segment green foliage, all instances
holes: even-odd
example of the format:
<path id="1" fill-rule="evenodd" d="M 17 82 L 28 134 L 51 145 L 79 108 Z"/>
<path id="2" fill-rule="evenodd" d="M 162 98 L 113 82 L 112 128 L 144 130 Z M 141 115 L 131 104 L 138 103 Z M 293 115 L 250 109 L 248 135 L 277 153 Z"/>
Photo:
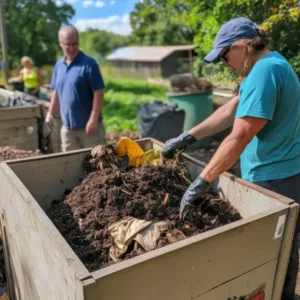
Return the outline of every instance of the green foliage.
<path id="1" fill-rule="evenodd" d="M 165 100 L 168 89 L 169 88 L 161 86 L 148 84 L 146 80 L 114 78 L 105 79 L 105 86 L 106 84 L 103 111 L 103 116 L 105 127 L 107 132 L 120 132 L 128 129 L 134 131 L 138 131 L 138 118 L 137 118 L 139 106 L 144 103 L 149 102 L 154 99 Z"/>
<path id="2" fill-rule="evenodd" d="M 298 76 L 300 76 L 300 52 L 290 60 L 290 63 L 294 69 Z"/>
<path id="3" fill-rule="evenodd" d="M 282 53 L 286 58 L 290 59 L 294 56 L 298 54 L 299 49 L 300 45 L 300 38 L 299 34 L 300 26 L 300 8 L 298 0 L 283 0 L 279 1 L 271 0 L 264 0 L 265 5 L 268 7 L 268 16 L 261 25 L 268 31 L 271 39 L 271 46 L 275 49 Z"/>
<path id="4" fill-rule="evenodd" d="M 237 74 L 231 70 L 227 68 L 224 67 L 223 63 L 218 63 L 220 64 L 205 64 L 202 69 L 202 74 L 205 78 L 214 83 L 214 85 L 218 87 L 235 88 L 237 85 Z"/>
<path id="5" fill-rule="evenodd" d="M 180 17 L 180 12 L 184 10 L 185 7 L 174 2 L 170 4 L 168 0 L 144 0 L 136 3 L 134 9 L 130 15 L 130 21 L 132 29 L 133 29 L 132 36 L 133 43 L 136 43 L 140 45 L 176 45 L 191 44 L 193 40 L 193 30 L 182 23 Z"/>
<path id="6" fill-rule="evenodd" d="M 270 45 L 272 49 L 276 49 L 289 59 L 298 54 L 300 43 L 300 37 L 299 33 L 300 27 L 300 8 L 298 0 L 205 0 L 201 1 L 195 0 L 168 0 L 169 5 L 177 5 L 180 3 L 185 6 L 185 10 L 179 13 L 181 22 L 195 33 L 194 42 L 198 54 L 198 58 L 195 64 L 195 73 L 201 74 L 204 66 L 203 57 L 212 49 L 215 37 L 218 31 L 223 24 L 231 19 L 238 17 L 246 17 L 257 23 L 268 31 L 270 38 Z"/>
<path id="7" fill-rule="evenodd" d="M 57 33 L 61 25 L 69 22 L 75 13 L 74 9 L 71 5 L 65 4 L 61 6 L 57 6 L 53 0 L 10 0 L 5 2 L 5 14 L 7 30 L 8 49 L 10 66 L 20 68 L 20 58 L 25 55 L 32 57 L 36 65 L 53 64 L 56 59 L 56 55 L 58 48 L 58 42 Z"/>
<path id="8" fill-rule="evenodd" d="M 121 47 L 127 46 L 129 42 L 129 38 L 127 37 L 112 33 L 102 30 L 91 29 L 87 31 L 80 33 L 80 46 L 83 52 L 84 52 L 88 55 L 92 56 L 100 65 L 104 65 L 105 57 L 109 54 L 115 49 Z"/>

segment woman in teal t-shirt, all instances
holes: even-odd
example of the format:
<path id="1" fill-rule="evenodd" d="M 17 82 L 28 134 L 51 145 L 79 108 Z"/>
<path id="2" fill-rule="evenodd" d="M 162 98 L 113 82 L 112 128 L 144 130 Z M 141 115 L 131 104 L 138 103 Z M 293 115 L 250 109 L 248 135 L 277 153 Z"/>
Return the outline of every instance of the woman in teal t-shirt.
<path id="1" fill-rule="evenodd" d="M 222 62 L 229 68 L 243 78 L 239 93 L 202 123 L 177 137 L 166 142 L 163 152 L 164 156 L 171 156 L 176 149 L 181 149 L 204 137 L 217 133 L 233 125 L 232 132 L 222 143 L 214 156 L 198 177 L 190 186 L 185 193 L 181 201 L 180 214 L 182 215 L 186 208 L 192 205 L 202 194 L 206 192 L 212 182 L 217 179 L 219 175 L 228 170 L 241 157 L 242 178 L 288 197 L 300 204 L 300 85 L 296 74 L 286 59 L 276 51 L 272 52 L 267 48 L 268 40 L 266 33 L 251 21 L 245 18 L 236 18 L 223 25 L 217 34 L 213 50 L 205 57 L 205 61 L 211 63 Z M 282 296 L 283 300 L 294 300 L 296 282 L 298 270 L 298 247 L 297 242 L 300 229 L 300 223 L 298 218 L 290 259 Z"/>

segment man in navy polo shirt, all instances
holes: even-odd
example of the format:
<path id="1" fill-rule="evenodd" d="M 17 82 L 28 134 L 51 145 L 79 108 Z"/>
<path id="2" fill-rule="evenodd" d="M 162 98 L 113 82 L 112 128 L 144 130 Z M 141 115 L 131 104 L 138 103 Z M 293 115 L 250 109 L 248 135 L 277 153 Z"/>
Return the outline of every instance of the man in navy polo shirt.
<path id="1" fill-rule="evenodd" d="M 103 99 L 104 83 L 98 66 L 95 60 L 79 50 L 79 37 L 78 32 L 74 26 L 65 26 L 60 29 L 58 34 L 60 46 L 66 56 L 57 62 L 53 72 L 51 85 L 53 89 L 49 110 L 46 117 L 46 123 L 51 123 L 52 115 L 60 109 L 60 113 L 63 125 L 61 129 L 62 151 L 68 151 L 83 148 L 92 147 L 98 144 L 105 144 L 105 133 L 102 121 L 101 111 L 103 103 Z"/>

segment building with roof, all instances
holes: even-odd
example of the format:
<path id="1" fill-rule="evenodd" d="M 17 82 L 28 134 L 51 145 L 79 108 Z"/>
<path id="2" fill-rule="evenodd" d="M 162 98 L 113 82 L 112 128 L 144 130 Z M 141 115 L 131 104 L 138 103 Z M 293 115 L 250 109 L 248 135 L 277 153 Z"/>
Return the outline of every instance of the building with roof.
<path id="1" fill-rule="evenodd" d="M 152 46 L 130 47 L 118 48 L 105 58 L 116 70 L 119 75 L 131 75 L 154 78 L 160 77 L 167 78 L 174 74 L 192 72 L 195 53 L 195 45 L 182 45 L 180 46 Z"/>

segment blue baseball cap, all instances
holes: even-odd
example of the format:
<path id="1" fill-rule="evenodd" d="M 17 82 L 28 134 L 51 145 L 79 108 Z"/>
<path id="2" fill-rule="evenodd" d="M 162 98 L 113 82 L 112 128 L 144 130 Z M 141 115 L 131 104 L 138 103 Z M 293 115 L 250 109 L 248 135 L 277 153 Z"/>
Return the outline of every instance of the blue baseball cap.
<path id="1" fill-rule="evenodd" d="M 213 63 L 219 62 L 219 56 L 223 48 L 232 45 L 235 41 L 243 39 L 250 39 L 258 36 L 257 25 L 253 22 L 246 18 L 241 17 L 239 18 L 233 19 L 224 24 L 220 29 L 216 37 L 213 50 L 204 58 L 205 62 Z"/>

